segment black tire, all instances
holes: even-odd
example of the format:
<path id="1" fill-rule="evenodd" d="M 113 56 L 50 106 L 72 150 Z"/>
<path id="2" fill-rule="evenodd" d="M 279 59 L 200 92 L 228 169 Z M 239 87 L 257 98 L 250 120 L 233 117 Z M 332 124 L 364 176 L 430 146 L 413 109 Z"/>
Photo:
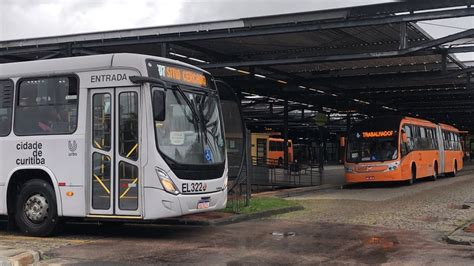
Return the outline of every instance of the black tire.
<path id="1" fill-rule="evenodd" d="M 454 166 L 453 172 L 451 172 L 446 175 L 449 177 L 455 177 L 457 173 L 457 161 L 455 161 Z"/>
<path id="2" fill-rule="evenodd" d="M 432 181 L 436 181 L 439 175 L 438 170 L 438 165 L 436 162 L 434 165 L 434 172 L 433 176 L 431 176 L 430 180 Z"/>
<path id="3" fill-rule="evenodd" d="M 282 167 L 283 165 L 283 158 L 280 157 L 278 160 L 278 167 Z"/>
<path id="4" fill-rule="evenodd" d="M 16 200 L 15 217 L 16 222 L 20 230 L 27 235 L 36 236 L 50 236 L 57 232 L 60 224 L 57 212 L 57 206 L 56 199 L 53 187 L 48 183 L 43 180 L 35 179 L 26 182 L 22 187 Z"/>
<path id="5" fill-rule="evenodd" d="M 411 177 L 408 181 L 408 183 L 407 181 L 408 185 L 413 185 L 415 183 L 416 179 L 416 165 L 413 164 L 412 166 L 411 173 Z"/>

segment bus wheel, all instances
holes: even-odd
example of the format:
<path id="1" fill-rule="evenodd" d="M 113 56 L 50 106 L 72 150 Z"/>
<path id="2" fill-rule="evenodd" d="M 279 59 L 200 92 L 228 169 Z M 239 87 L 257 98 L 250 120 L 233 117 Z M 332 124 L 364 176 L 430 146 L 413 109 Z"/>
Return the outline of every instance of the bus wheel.
<path id="1" fill-rule="evenodd" d="M 448 176 L 451 177 L 455 177 L 457 173 L 457 161 L 455 161 L 454 165 L 453 172 L 449 173 Z"/>
<path id="2" fill-rule="evenodd" d="M 51 185 L 43 180 L 35 179 L 27 182 L 23 185 L 17 198 L 16 205 L 15 219 L 18 226 L 23 233 L 34 236 L 48 236 L 53 234 L 58 228 L 59 222 L 58 217 L 56 200 L 54 190 Z"/>
<path id="3" fill-rule="evenodd" d="M 436 181 L 438 177 L 438 166 L 436 162 L 434 165 L 434 169 L 433 176 L 431 176 L 431 180 L 434 181 Z"/>
<path id="4" fill-rule="evenodd" d="M 282 167 L 283 165 L 283 159 L 280 157 L 278 160 L 278 167 Z"/>
<path id="5" fill-rule="evenodd" d="M 413 185 L 415 183 L 416 179 L 416 165 L 413 164 L 412 166 L 411 173 L 411 177 L 408 181 L 408 185 Z"/>

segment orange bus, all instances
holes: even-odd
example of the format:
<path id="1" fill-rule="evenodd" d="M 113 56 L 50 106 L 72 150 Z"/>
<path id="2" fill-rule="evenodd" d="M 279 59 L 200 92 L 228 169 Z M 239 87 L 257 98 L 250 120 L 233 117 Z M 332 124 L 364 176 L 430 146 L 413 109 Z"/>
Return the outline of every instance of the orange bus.
<path id="1" fill-rule="evenodd" d="M 272 164 L 276 162 L 279 166 L 283 165 L 284 151 L 284 139 L 280 138 L 274 138 L 270 137 L 268 140 L 268 147 L 267 158 L 269 163 Z M 292 141 L 288 139 L 288 162 L 291 163 L 293 162 L 293 148 Z"/>
<path id="2" fill-rule="evenodd" d="M 349 133 L 345 159 L 345 178 L 347 183 L 391 181 L 406 181 L 411 185 L 418 179 L 428 177 L 435 181 L 440 174 L 453 177 L 463 166 L 463 152 L 461 146 L 460 131 L 454 127 L 444 124 L 438 124 L 422 119 L 399 116 L 392 116 L 368 119 L 354 125 Z"/>

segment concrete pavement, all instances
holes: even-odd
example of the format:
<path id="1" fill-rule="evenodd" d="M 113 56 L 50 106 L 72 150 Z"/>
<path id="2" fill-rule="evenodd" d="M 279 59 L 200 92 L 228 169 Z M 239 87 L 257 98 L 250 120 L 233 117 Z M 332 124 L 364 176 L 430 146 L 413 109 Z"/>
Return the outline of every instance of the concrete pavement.
<path id="1" fill-rule="evenodd" d="M 0 245 L 0 266 L 21 265 L 28 265 L 37 264 L 40 260 L 40 256 L 39 252 L 31 250 L 20 249 L 3 245 Z"/>
<path id="2" fill-rule="evenodd" d="M 282 215 L 269 219 L 257 220 L 222 226 L 128 225 L 113 227 L 102 226 L 96 223 L 80 224 L 68 224 L 63 234 L 53 238 L 30 238 L 6 232 L 6 226 L 0 222 L 0 249 L 37 250 L 43 255 L 44 263 L 76 263 L 88 265 L 179 264 L 312 264 L 439 264 L 472 265 L 474 247 L 447 244 L 444 237 L 468 224 L 474 217 L 474 208 L 463 207 L 474 193 L 474 173 L 463 170 L 456 178 L 441 178 L 435 182 L 421 180 L 413 186 L 395 185 L 375 185 L 357 186 L 345 189 L 328 186 L 321 190 L 302 189 L 285 195 L 303 204 L 305 210 Z"/>

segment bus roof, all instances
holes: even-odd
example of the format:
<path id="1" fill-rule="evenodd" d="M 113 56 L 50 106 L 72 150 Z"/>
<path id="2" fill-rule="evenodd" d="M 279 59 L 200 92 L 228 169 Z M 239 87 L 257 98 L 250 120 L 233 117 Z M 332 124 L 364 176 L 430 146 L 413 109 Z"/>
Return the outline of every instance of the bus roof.
<path id="1" fill-rule="evenodd" d="M 354 125 L 351 129 L 351 131 L 356 132 L 365 131 L 369 130 L 370 131 L 375 131 L 391 129 L 398 129 L 400 123 L 407 123 L 430 127 L 435 127 L 437 124 L 428 120 L 417 118 L 405 116 L 381 116 L 364 120 Z M 450 125 L 445 124 L 441 123 L 437 123 L 442 129 L 451 131 L 456 132 L 460 132 L 458 129 Z"/>
<path id="2" fill-rule="evenodd" d="M 425 126 L 432 127 L 432 128 L 436 127 L 436 123 L 430 121 L 425 119 L 416 118 L 412 117 L 404 117 L 403 119 L 403 123 L 404 122 L 421 126 Z"/>
<path id="3" fill-rule="evenodd" d="M 441 129 L 455 132 L 459 133 L 460 131 L 456 128 L 450 125 L 445 124 L 441 123 L 439 123 L 439 124 L 441 128 Z"/>
<path id="4" fill-rule="evenodd" d="M 205 73 L 209 74 L 209 72 L 191 65 L 178 61 L 166 58 L 139 54 L 123 53 L 119 53 L 115 54 L 111 54 L 95 55 L 42 60 L 23 62 L 0 64 L 0 79 L 37 75 L 46 75 L 72 72 L 87 71 L 103 69 L 108 69 L 114 67 L 121 67 L 136 68 L 144 75 L 146 75 L 145 60 L 148 59 L 160 61 L 166 63 L 178 65 L 196 70 Z"/>

